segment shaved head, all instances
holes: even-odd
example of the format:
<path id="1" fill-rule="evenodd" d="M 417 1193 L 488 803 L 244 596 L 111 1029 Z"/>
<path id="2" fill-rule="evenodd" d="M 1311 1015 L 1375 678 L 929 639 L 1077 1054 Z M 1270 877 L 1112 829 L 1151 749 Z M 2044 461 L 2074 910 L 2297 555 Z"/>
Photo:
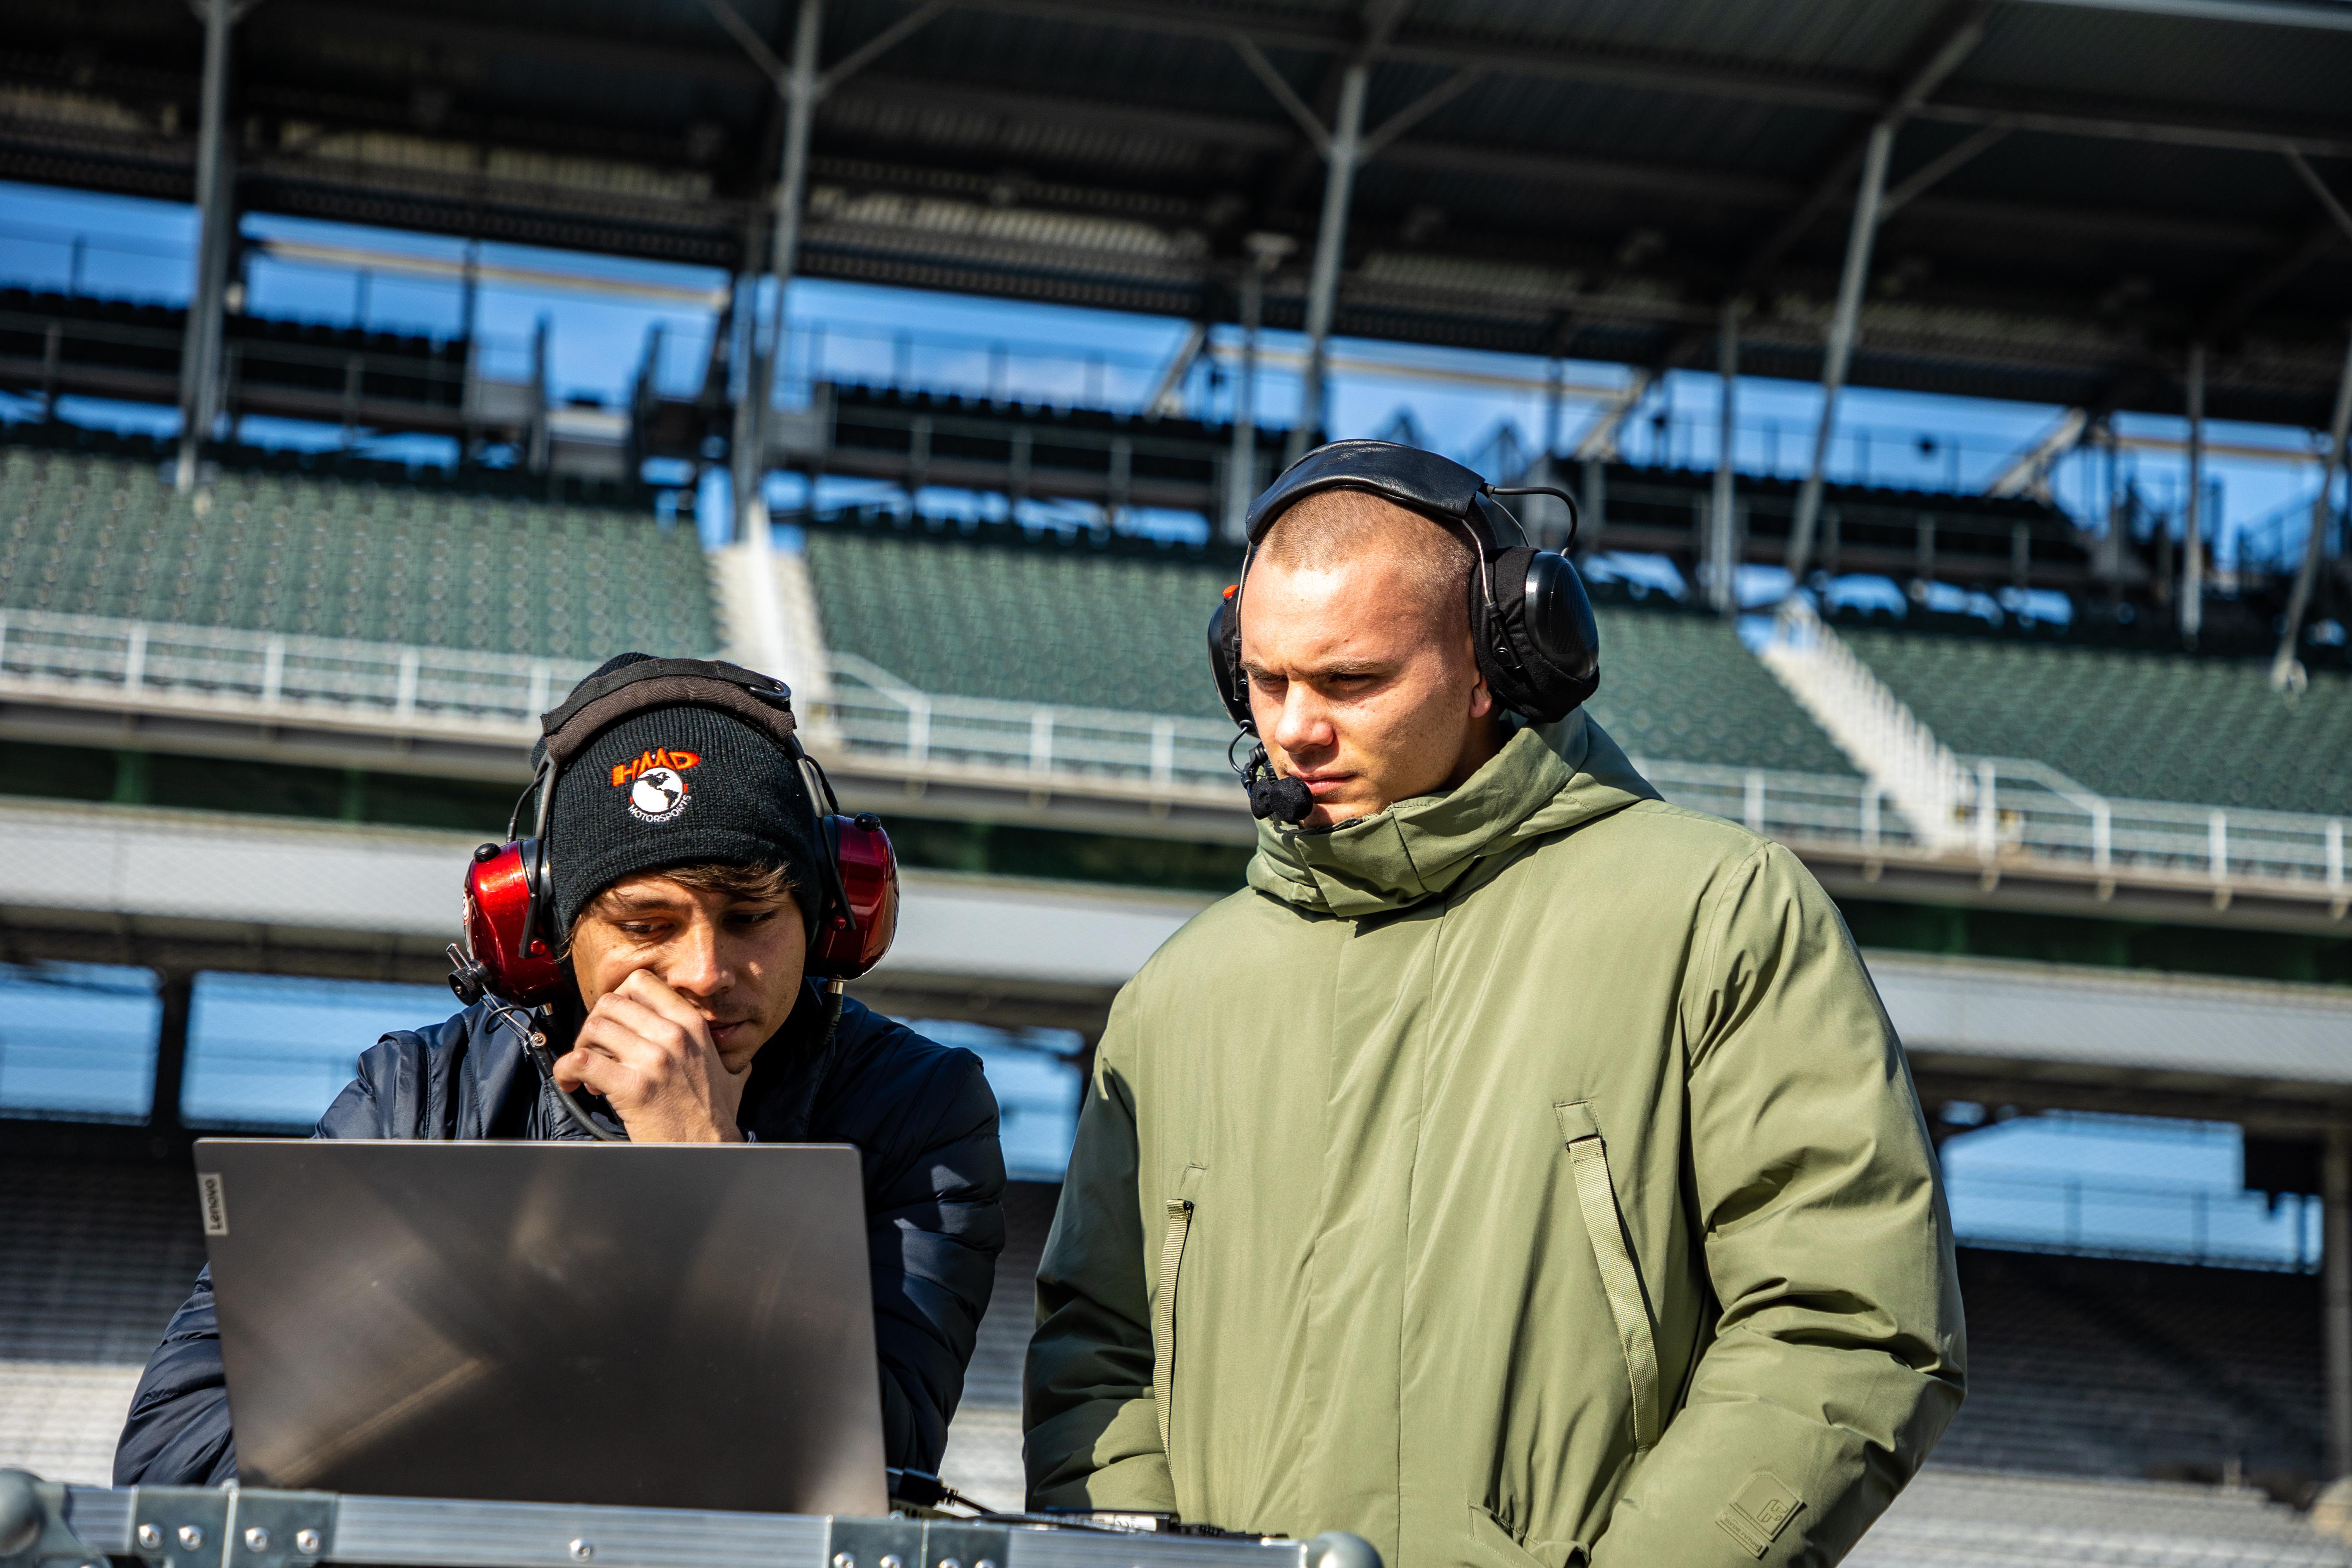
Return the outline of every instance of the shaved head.
<path id="1" fill-rule="evenodd" d="M 1383 559 L 1395 563 L 1419 605 L 1441 632 L 1468 631 L 1466 586 L 1477 558 L 1461 534 L 1431 519 L 1364 489 L 1339 488 L 1313 492 L 1282 512 L 1257 545 L 1255 566 L 1329 573 L 1350 563 Z"/>

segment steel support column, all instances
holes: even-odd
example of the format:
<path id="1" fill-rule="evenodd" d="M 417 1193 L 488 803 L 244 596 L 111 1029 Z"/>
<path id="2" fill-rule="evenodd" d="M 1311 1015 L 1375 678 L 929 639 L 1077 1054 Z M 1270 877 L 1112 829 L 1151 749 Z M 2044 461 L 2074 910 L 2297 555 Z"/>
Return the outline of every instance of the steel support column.
<path id="1" fill-rule="evenodd" d="M 1707 544 L 1707 562 L 1705 584 L 1709 606 L 1727 615 L 1737 607 L 1735 547 L 1735 490 L 1736 388 L 1738 373 L 1738 329 L 1743 301 L 1735 299 L 1725 301 L 1721 313 L 1718 350 L 1719 394 L 1717 463 L 1714 479 Z"/>
<path id="2" fill-rule="evenodd" d="M 2201 603 L 2204 583 L 2203 549 L 2204 400 L 2207 356 L 2206 346 L 2201 341 L 2190 344 L 2188 365 L 2187 406 L 2189 424 L 2188 461 L 2189 493 L 2184 522 L 2182 580 L 2179 610 L 2179 628 L 2184 639 L 2193 646 L 2201 629 Z"/>
<path id="3" fill-rule="evenodd" d="M 1286 464 L 1302 455 L 1311 434 L 1325 422 L 1328 371 L 1328 339 L 1335 310 L 1338 279 L 1343 256 L 1353 180 L 1360 151 L 1362 121 L 1370 66 L 1360 60 L 1349 64 L 1343 73 L 1336 123 L 1330 136 L 1325 191 L 1310 277 L 1305 324 L 1309 342 L 1306 379 L 1299 418 L 1286 445 Z"/>
<path id="4" fill-rule="evenodd" d="M 148 1126 L 156 1131 L 167 1133 L 180 1126 L 192 1004 L 193 973 L 167 969 L 158 974 L 158 994 L 161 1005 Z"/>
<path id="5" fill-rule="evenodd" d="M 2326 1475 L 2331 1479 L 2352 1475 L 2352 1128 L 2339 1125 L 2329 1130 L 2323 1155 L 2323 1258 L 2325 1300 L 2323 1328 L 2326 1422 Z"/>
<path id="6" fill-rule="evenodd" d="M 804 201 L 813 114 L 818 94 L 816 62 L 821 41 L 822 0 L 801 0 L 789 72 L 778 85 L 786 100 L 784 135 L 769 260 L 773 283 L 770 319 L 763 331 L 755 298 L 745 340 L 750 348 L 743 395 L 737 406 L 731 445 L 736 534 L 745 550 L 745 567 L 751 575 L 756 656 L 772 672 L 786 658 L 782 606 L 772 558 L 772 532 L 764 494 L 770 419 L 777 367 L 787 348 L 787 290 L 794 270 Z"/>
<path id="7" fill-rule="evenodd" d="M 2311 520 L 2302 558 L 2291 593 L 2282 636 L 2270 673 L 2271 686 L 2282 689 L 2300 684 L 2299 640 L 2313 589 L 2325 552 L 2335 481 L 2346 469 L 2346 443 L 2352 431 L 2352 340 L 2347 340 L 2347 354 L 2330 424 L 2328 448 L 2323 462 L 2319 489 L 2313 505 Z"/>
<path id="8" fill-rule="evenodd" d="M 1838 295 L 1825 352 L 1822 376 L 1823 398 L 1811 461 L 1799 495 L 1787 560 L 1794 582 L 1801 585 L 1810 563 L 1837 405 L 1857 332 L 1859 310 L 1865 284 L 1896 124 L 1891 118 L 1875 123 L 1869 136 Z"/>
<path id="9" fill-rule="evenodd" d="M 194 488 L 201 444 L 209 437 L 218 414 L 219 364 L 232 227 L 236 221 L 229 156 L 224 129 L 228 55 L 235 16 L 235 0 L 198 0 L 205 34 L 199 115 L 195 195 L 200 224 L 194 279 L 182 353 L 180 396 L 182 420 L 175 481 L 183 494 Z"/>
<path id="10" fill-rule="evenodd" d="M 1223 527 L 1227 539 L 1244 543 L 1246 511 L 1256 492 L 1256 395 L 1265 277 L 1294 246 L 1288 237 L 1268 233 L 1253 233 L 1244 241 L 1250 256 L 1243 274 L 1240 303 L 1243 334 L 1236 380 Z"/>

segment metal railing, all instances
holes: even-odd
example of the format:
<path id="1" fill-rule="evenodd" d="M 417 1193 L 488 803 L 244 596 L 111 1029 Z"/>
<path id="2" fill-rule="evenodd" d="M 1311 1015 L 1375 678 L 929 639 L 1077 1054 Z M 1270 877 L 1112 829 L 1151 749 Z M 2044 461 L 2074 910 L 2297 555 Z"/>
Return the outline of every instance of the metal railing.
<path id="1" fill-rule="evenodd" d="M 818 734 L 855 756 L 899 763 L 911 771 L 954 770 L 1017 776 L 1042 789 L 1109 785 L 1168 795 L 1207 789 L 1230 790 L 1234 777 L 1226 759 L 1235 729 L 1227 721 L 924 693 L 863 658 L 833 653 L 830 698 L 814 714 Z"/>
<path id="2" fill-rule="evenodd" d="M 2087 879 L 2155 879 L 2211 890 L 2218 900 L 2242 890 L 2279 891 L 2340 903 L 2349 900 L 2344 817 L 2104 797 L 2038 762 L 1961 756 L 1964 788 L 1928 831 L 1895 805 L 1885 786 L 1863 776 L 1759 770 L 1655 757 L 1635 762 L 1666 798 L 1801 847 L 1961 866 L 1987 872 L 2052 869 Z M 588 662 L 22 611 L 0 612 L 0 694 L 227 719 L 303 721 L 411 734 L 444 733 L 529 743 L 541 714 L 592 668 Z M 1035 795 L 1086 794 L 1241 805 L 1226 758 L 1234 731 L 1223 721 L 925 693 L 862 658 L 836 652 L 829 657 L 829 690 L 804 713 L 812 745 L 836 757 L 915 776 L 950 776 Z"/>
<path id="3" fill-rule="evenodd" d="M 328 721 L 403 731 L 456 730 L 472 733 L 509 729 L 527 740 L 540 713 L 594 667 L 589 662 L 31 611 L 0 611 L 0 689 L 104 699 L 113 703 L 234 716 Z"/>

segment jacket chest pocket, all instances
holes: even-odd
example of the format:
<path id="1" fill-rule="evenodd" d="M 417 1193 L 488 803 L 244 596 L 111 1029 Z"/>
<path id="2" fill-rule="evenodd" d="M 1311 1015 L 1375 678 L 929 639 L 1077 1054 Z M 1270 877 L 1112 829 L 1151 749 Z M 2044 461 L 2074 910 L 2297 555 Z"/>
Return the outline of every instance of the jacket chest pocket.
<path id="1" fill-rule="evenodd" d="M 1620 1345 L 1629 1384 L 1633 1436 L 1637 1453 L 1645 1453 L 1657 1440 L 1661 1426 L 1658 1364 L 1654 1325 L 1638 1265 L 1625 1226 L 1605 1145 L 1590 1101 L 1560 1102 L 1553 1107 L 1573 1178 L 1579 1205 Z"/>

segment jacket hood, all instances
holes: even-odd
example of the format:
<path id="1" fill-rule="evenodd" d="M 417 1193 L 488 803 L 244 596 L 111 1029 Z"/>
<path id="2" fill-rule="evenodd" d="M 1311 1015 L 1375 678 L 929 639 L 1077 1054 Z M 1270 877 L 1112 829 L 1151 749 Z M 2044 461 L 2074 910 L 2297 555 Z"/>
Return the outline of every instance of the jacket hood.
<path id="1" fill-rule="evenodd" d="M 1300 830 L 1261 821 L 1246 879 L 1252 887 L 1302 910 L 1351 919 L 1403 909 L 1447 892 L 1482 863 L 1504 857 L 1528 842 L 1596 819 L 1640 800 L 1661 798 L 1601 728 L 1580 710 L 1557 724 L 1522 728 L 1473 776 L 1452 792 L 1402 800 L 1384 811 L 1328 831 Z"/>

